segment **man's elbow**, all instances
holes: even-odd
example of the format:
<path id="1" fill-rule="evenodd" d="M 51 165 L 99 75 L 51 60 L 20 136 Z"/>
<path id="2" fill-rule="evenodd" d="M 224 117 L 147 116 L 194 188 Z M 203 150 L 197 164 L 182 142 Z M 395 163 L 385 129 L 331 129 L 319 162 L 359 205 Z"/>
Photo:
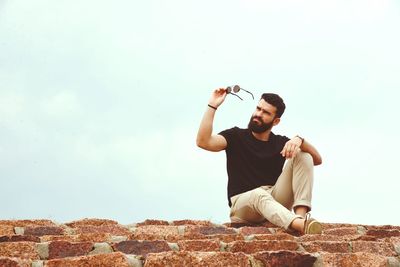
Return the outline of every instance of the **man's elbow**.
<path id="1" fill-rule="evenodd" d="M 315 159 L 314 160 L 314 166 L 317 166 L 322 164 L 322 159 L 323 158 L 319 157 Z"/>
<path id="2" fill-rule="evenodd" d="M 196 139 L 196 144 L 199 148 L 206 149 L 206 143 L 204 142 L 205 141 L 199 138 Z"/>

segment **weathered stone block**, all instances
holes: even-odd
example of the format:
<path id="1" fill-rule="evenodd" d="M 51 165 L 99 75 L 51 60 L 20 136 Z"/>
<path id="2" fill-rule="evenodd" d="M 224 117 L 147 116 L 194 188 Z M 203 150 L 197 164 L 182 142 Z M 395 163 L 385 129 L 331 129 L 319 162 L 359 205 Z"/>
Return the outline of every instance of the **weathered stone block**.
<path id="1" fill-rule="evenodd" d="M 76 234 L 85 234 L 98 233 L 105 234 L 103 233 L 108 233 L 112 235 L 128 235 L 132 234 L 128 229 L 119 225 L 115 225 L 111 224 L 110 225 L 92 226 L 82 226 L 75 228 L 74 229 Z"/>
<path id="2" fill-rule="evenodd" d="M 344 235 L 358 235 L 358 229 L 355 225 L 354 227 L 345 227 L 329 229 L 323 230 L 323 234 L 330 235 L 339 235 L 337 236 Z"/>
<path id="3" fill-rule="evenodd" d="M 0 243 L 0 256 L 9 257 L 16 257 L 24 259 L 28 259 L 35 260 L 40 259 L 38 252 L 37 254 L 35 243 L 31 242 L 3 242 L 5 243 Z"/>
<path id="4" fill-rule="evenodd" d="M 396 237 L 400 237 L 400 230 L 394 229 L 386 229 L 388 230 L 382 229 L 373 229 L 367 231 L 367 235 L 374 236 L 379 238 Z"/>
<path id="5" fill-rule="evenodd" d="M 253 255 L 255 259 L 261 261 L 264 265 L 266 267 L 284 266 L 287 267 L 309 267 L 313 266 L 314 262 L 316 261 L 316 257 L 308 253 L 289 251 L 279 251 L 273 252 L 270 251 L 266 252 L 260 252 Z"/>
<path id="6" fill-rule="evenodd" d="M 62 235 L 64 234 L 64 230 L 62 227 L 52 226 L 36 226 L 30 227 L 32 226 L 26 226 L 24 230 L 24 235 L 40 236 L 49 235 Z"/>
<path id="7" fill-rule="evenodd" d="M 74 257 L 72 258 L 57 259 L 46 261 L 44 267 L 73 267 L 92 266 L 96 266 L 119 267 L 129 267 L 129 263 L 127 258 L 124 254 L 117 252 L 109 254 L 101 254 L 89 256 Z"/>
<path id="8" fill-rule="evenodd" d="M 184 251 L 180 252 L 166 252 L 153 254 L 149 254 L 145 262 L 144 267 L 162 267 L 167 266 L 171 267 L 192 266 L 223 267 L 230 266 L 251 267 L 249 259 L 245 254 L 241 253 L 217 252 L 189 252 Z"/>
<path id="9" fill-rule="evenodd" d="M 92 243 L 99 242 L 97 243 L 103 242 L 107 242 L 111 240 L 112 240 L 112 235 L 108 233 L 87 233 L 89 234 L 68 235 L 56 236 L 50 235 L 52 236 L 43 236 L 40 238 L 42 242 L 58 241 L 79 242 L 94 242 Z"/>
<path id="10" fill-rule="evenodd" d="M 182 237 L 179 233 L 178 226 L 148 225 L 149 226 L 145 226 L 137 227 L 134 231 L 132 235 L 132 239 L 141 240 L 164 240 L 173 241 L 177 240 L 182 239 Z"/>
<path id="11" fill-rule="evenodd" d="M 237 234 L 237 230 L 236 232 L 235 229 L 226 227 L 218 226 L 187 226 L 185 229 L 185 234 L 190 234 L 194 233 L 202 235 L 207 235 L 226 234 Z"/>
<path id="12" fill-rule="evenodd" d="M 33 226 L 31 227 L 38 226 L 57 226 L 55 223 L 49 220 L 0 220 L 0 225 L 6 225 L 16 227 L 22 227 Z"/>
<path id="13" fill-rule="evenodd" d="M 217 235 L 199 236 L 199 239 L 203 239 L 204 238 L 209 239 L 218 240 L 222 242 L 228 243 L 236 241 L 243 241 L 245 237 L 239 234 L 217 234 Z M 197 238 L 188 238 L 186 239 L 191 240 L 195 239 Z"/>
<path id="14" fill-rule="evenodd" d="M 14 227 L 10 225 L 0 225 L 0 236 L 4 236 L 13 235 L 15 234 L 14 229 Z"/>
<path id="15" fill-rule="evenodd" d="M 107 243 L 95 243 L 94 246 L 93 250 L 87 255 L 91 255 L 102 254 L 112 253 L 114 252 L 113 248 Z"/>
<path id="16" fill-rule="evenodd" d="M 184 225 L 190 225 L 207 226 L 213 226 L 213 223 L 209 222 L 211 221 L 199 220 L 176 220 L 172 222 L 172 225 L 177 225 L 175 226 Z"/>
<path id="17" fill-rule="evenodd" d="M 31 236 L 17 235 L 13 235 L 11 236 L 1 236 L 0 238 L 0 242 L 36 242 L 36 243 L 40 242 L 40 238 L 36 236 Z"/>
<path id="18" fill-rule="evenodd" d="M 180 251 L 201 251 L 205 252 L 210 251 L 220 251 L 220 242 L 217 240 L 185 240 L 181 241 L 178 241 L 178 246 Z"/>
<path id="19" fill-rule="evenodd" d="M 383 256 L 375 254 L 365 253 L 321 253 L 322 264 L 323 266 L 342 267 L 352 267 L 356 266 L 369 267 L 387 267 L 387 258 Z"/>
<path id="20" fill-rule="evenodd" d="M 29 260 L 25 260 L 17 258 L 3 257 L 0 256 L 0 266 L 3 267 L 31 267 L 31 261 Z"/>
<path id="21" fill-rule="evenodd" d="M 301 244 L 306 251 L 309 252 L 320 252 L 322 251 L 334 253 L 347 253 L 351 252 L 350 249 L 350 245 L 348 242 L 334 241 L 316 241 L 312 242 L 302 242 Z"/>
<path id="22" fill-rule="evenodd" d="M 247 235 L 260 234 L 264 234 L 264 235 L 268 234 L 272 234 L 268 228 L 264 227 L 243 227 L 238 231 L 243 235 Z"/>
<path id="23" fill-rule="evenodd" d="M 340 228 L 349 228 L 356 227 L 356 229 L 358 225 L 354 224 L 342 223 L 320 223 L 322 224 L 322 228 L 325 230 Z"/>
<path id="24" fill-rule="evenodd" d="M 49 244 L 49 259 L 63 258 L 68 257 L 82 256 L 88 254 L 93 248 L 93 243 L 90 242 L 72 243 L 64 241 L 54 241 Z"/>
<path id="25" fill-rule="evenodd" d="M 388 242 L 378 242 L 358 241 L 353 241 L 352 244 L 352 248 L 353 252 L 363 252 L 376 254 L 384 256 L 396 256 L 397 254 L 394 250 L 393 244 L 392 244 Z"/>
<path id="26" fill-rule="evenodd" d="M 278 240 L 285 240 L 294 241 L 296 240 L 295 237 L 289 234 L 285 233 L 281 233 L 277 234 L 273 234 L 275 235 L 269 234 L 259 234 L 251 235 L 251 240 Z"/>
<path id="27" fill-rule="evenodd" d="M 267 251 L 290 250 L 297 250 L 299 246 L 297 242 L 293 241 L 281 240 L 283 241 L 253 241 L 249 242 L 243 241 L 236 241 L 229 244 L 227 250 L 231 252 L 243 252 L 247 254 L 250 254 L 262 251 Z"/>
<path id="28" fill-rule="evenodd" d="M 185 227 L 184 235 L 184 239 L 204 239 L 209 238 L 216 239 L 220 239 L 221 241 L 228 242 L 239 239 L 243 239 L 243 236 L 238 233 L 235 229 L 226 227 L 218 226 L 198 226 L 190 225 Z"/>
<path id="29" fill-rule="evenodd" d="M 138 223 L 137 222 L 137 226 L 141 226 L 154 225 L 165 225 L 165 226 L 169 225 L 169 222 L 164 220 L 160 220 L 146 219 L 145 221 Z"/>
<path id="30" fill-rule="evenodd" d="M 170 251 L 172 250 L 166 241 L 140 241 L 132 240 L 130 241 L 124 241 L 113 245 L 114 250 L 117 251 L 124 252 L 122 253 L 128 254 L 141 255 L 145 257 L 150 253 L 156 253 Z"/>
<path id="31" fill-rule="evenodd" d="M 391 236 L 390 241 L 392 244 L 394 248 L 394 249 L 399 256 L 400 256 L 400 237 L 392 237 Z"/>
<path id="32" fill-rule="evenodd" d="M 85 219 L 74 221 L 64 224 L 66 225 L 73 228 L 77 228 L 85 226 L 97 226 L 114 225 L 118 225 L 118 222 L 113 220 L 105 219 L 91 219 L 85 218 Z"/>

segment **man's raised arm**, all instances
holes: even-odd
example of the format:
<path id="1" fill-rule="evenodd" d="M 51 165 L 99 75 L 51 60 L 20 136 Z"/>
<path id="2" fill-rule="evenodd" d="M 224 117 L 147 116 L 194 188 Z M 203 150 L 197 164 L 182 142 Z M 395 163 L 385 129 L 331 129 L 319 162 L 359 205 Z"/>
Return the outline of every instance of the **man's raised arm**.
<path id="1" fill-rule="evenodd" d="M 215 90 L 212 94 L 210 98 L 209 103 L 205 112 L 198 131 L 196 142 L 199 147 L 209 151 L 213 151 L 215 152 L 220 151 L 226 148 L 227 144 L 226 140 L 223 136 L 219 135 L 212 135 L 213 128 L 213 124 L 215 113 L 218 107 L 223 103 L 225 99 L 227 94 L 226 89 L 220 88 Z"/>

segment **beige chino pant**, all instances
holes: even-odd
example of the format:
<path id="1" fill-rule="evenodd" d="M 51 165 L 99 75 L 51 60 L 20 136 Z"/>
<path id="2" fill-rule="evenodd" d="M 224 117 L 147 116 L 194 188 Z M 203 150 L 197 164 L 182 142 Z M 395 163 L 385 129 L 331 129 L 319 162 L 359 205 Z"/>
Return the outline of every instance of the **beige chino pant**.
<path id="1" fill-rule="evenodd" d="M 288 229 L 293 220 L 302 217 L 291 212 L 292 208 L 299 206 L 306 206 L 311 211 L 311 204 L 313 181 L 313 161 L 310 153 L 300 152 L 295 157 L 286 161 L 282 172 L 274 186 L 266 185 L 231 197 L 231 201 L 232 205 L 230 214 L 231 222 L 240 223 L 260 223 L 266 220 L 278 226 Z"/>

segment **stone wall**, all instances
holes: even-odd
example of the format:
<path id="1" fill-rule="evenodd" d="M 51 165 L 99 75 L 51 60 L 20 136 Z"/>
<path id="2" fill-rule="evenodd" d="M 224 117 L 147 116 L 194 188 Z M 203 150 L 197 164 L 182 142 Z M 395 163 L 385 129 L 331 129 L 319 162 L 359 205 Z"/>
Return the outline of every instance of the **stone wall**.
<path id="1" fill-rule="evenodd" d="M 138 224 L 122 225 L 113 220 L 95 219 L 84 219 L 64 224 L 58 224 L 49 220 L 0 220 L 0 266 L 30 266 L 34 267 L 85 266 L 143 266 L 147 267 L 164 266 L 250 266 L 254 267 L 271 266 L 386 266 L 400 266 L 400 226 L 371 226 L 347 224 L 323 224 L 323 235 L 298 235 L 284 231 L 268 223 L 261 225 L 249 225 L 229 224 L 219 225 L 206 221 L 183 220 L 170 222 L 158 220 L 147 220 Z"/>

